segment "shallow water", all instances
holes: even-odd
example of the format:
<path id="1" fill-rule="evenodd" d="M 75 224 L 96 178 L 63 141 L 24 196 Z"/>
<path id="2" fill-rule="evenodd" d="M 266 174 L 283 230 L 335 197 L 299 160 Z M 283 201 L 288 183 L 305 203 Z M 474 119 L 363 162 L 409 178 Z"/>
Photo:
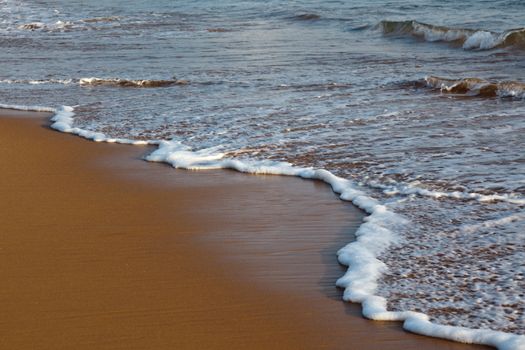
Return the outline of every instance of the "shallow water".
<path id="1" fill-rule="evenodd" d="M 397 229 L 398 243 L 378 258 L 388 265 L 376 293 L 389 299 L 389 309 L 422 311 L 439 323 L 525 334 L 525 159 L 523 155 L 525 124 L 525 48 L 522 30 L 525 25 L 525 3 L 521 1 L 352 1 L 295 1 L 284 4 L 277 1 L 208 1 L 180 3 L 159 0 L 152 4 L 141 1 L 26 1 L 0 0 L 0 103 L 23 105 L 76 106 L 75 126 L 113 136 L 135 139 L 174 139 L 197 150 L 211 148 L 237 158 L 284 160 L 299 166 L 323 168 L 356 182 L 365 192 L 408 220 L 407 224 Z M 465 78 L 476 78 L 471 85 L 450 88 Z"/>

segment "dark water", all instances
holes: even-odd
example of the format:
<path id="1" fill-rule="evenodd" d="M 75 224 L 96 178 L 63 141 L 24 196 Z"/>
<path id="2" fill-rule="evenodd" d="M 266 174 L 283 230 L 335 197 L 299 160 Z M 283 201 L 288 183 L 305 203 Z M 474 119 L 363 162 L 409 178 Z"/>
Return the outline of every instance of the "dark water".
<path id="1" fill-rule="evenodd" d="M 309 1 L 154 1 L 26 1 L 0 0 L 0 102 L 10 105 L 76 106 L 76 126 L 114 136 L 136 139 L 175 139 L 197 150 L 213 147 L 232 157 L 284 160 L 297 165 L 323 168 L 359 183 L 368 193 L 411 222 L 399 232 L 400 242 L 379 258 L 390 267 L 380 282 L 377 293 L 388 298 L 390 309 L 423 311 L 440 323 L 525 334 L 525 91 L 525 1 Z"/>

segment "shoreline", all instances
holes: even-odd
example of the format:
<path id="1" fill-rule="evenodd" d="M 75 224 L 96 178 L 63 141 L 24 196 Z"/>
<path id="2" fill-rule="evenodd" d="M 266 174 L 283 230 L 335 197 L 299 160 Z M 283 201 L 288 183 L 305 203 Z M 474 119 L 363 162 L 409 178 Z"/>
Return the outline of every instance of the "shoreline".
<path id="1" fill-rule="evenodd" d="M 7 229 L 2 236 L 3 258 L 0 269 L 10 282 L 0 300 L 5 311 L 1 323 L 9 333 L 0 343 L 11 348 L 32 347 L 118 347 L 191 348 L 207 346 L 213 348 L 339 348 L 355 346 L 361 349 L 449 349 L 486 348 L 419 336 L 403 332 L 399 323 L 372 322 L 361 318 L 360 306 L 341 301 L 342 292 L 329 287 L 330 276 L 343 271 L 337 264 L 334 251 L 350 240 L 349 221 L 360 222 L 359 214 L 349 215 L 351 204 L 335 201 L 326 184 L 282 176 L 250 176 L 223 170 L 200 172 L 185 171 L 139 161 L 146 148 L 81 141 L 72 135 L 51 132 L 43 114 L 0 110 L 4 168 L 3 191 L 6 195 L 2 210 Z M 276 233 L 286 233 L 297 239 L 308 227 L 333 229 L 332 237 L 346 235 L 342 243 L 326 240 L 335 250 L 321 253 L 312 251 L 317 245 L 315 230 L 310 231 L 308 249 L 275 243 Z M 305 277 L 326 267 L 330 254 L 334 263 L 323 282 L 309 290 L 300 287 Z M 316 206 L 315 225 L 305 225 L 301 215 L 308 206 L 307 196 L 323 199 L 326 206 Z M 289 206 L 298 217 L 282 215 L 291 219 L 287 226 L 272 227 L 270 236 L 260 237 L 276 221 L 271 218 Z M 302 276 L 288 289 L 272 285 L 285 283 L 292 276 Z M 293 268 L 279 277 L 272 272 L 280 265 Z M 270 265 L 275 259 L 275 248 L 283 249 L 277 265 Z M 302 266 L 317 254 L 322 258 L 314 264 Z M 299 194 L 303 201 L 287 199 L 292 194 Z M 286 261 L 291 256 L 299 261 L 295 265 Z M 335 212 L 335 216 L 324 222 L 325 216 Z M 248 224 L 251 228 L 245 232 L 239 231 Z M 36 289 L 43 286 L 47 293 Z"/>

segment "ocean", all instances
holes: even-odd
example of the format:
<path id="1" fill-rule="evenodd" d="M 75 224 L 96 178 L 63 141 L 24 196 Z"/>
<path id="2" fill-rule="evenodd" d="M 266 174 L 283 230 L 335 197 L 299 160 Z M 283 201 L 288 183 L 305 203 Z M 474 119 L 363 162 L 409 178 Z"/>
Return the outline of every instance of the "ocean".
<path id="1" fill-rule="evenodd" d="M 245 172 L 290 175 L 324 180 L 345 200 L 349 200 L 370 214 L 357 232 L 357 240 L 333 254 L 350 269 L 335 283 L 345 289 L 344 300 L 362 303 L 364 315 L 372 319 L 405 320 L 405 328 L 423 334 L 510 348 L 525 347 L 525 0 L 473 1 L 387 0 L 325 1 L 167 1 L 0 0 L 0 100 L 1 106 L 55 111 L 55 128 L 99 141 L 155 144 L 160 148 L 146 158 L 189 169 L 230 168 Z"/>

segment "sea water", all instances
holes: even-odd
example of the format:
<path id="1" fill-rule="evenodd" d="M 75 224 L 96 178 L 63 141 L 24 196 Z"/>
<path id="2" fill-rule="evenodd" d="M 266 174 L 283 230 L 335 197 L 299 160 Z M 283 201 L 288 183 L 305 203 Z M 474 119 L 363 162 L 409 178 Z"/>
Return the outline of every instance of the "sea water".
<path id="1" fill-rule="evenodd" d="M 518 0 L 474 1 L 387 0 L 351 1 L 160 1 L 0 0 L 0 104 L 13 107 L 41 106 L 56 112 L 54 128 L 99 141 L 157 144 L 159 148 L 147 160 L 167 162 L 177 167 L 196 169 L 229 167 L 243 172 L 284 174 L 324 180 L 345 200 L 350 200 L 370 214 L 352 243 L 338 251 L 338 259 L 350 269 L 336 284 L 345 289 L 344 299 L 364 304 L 364 313 L 368 318 L 405 320 L 405 328 L 420 333 L 514 349 L 525 345 L 525 2 Z"/>

